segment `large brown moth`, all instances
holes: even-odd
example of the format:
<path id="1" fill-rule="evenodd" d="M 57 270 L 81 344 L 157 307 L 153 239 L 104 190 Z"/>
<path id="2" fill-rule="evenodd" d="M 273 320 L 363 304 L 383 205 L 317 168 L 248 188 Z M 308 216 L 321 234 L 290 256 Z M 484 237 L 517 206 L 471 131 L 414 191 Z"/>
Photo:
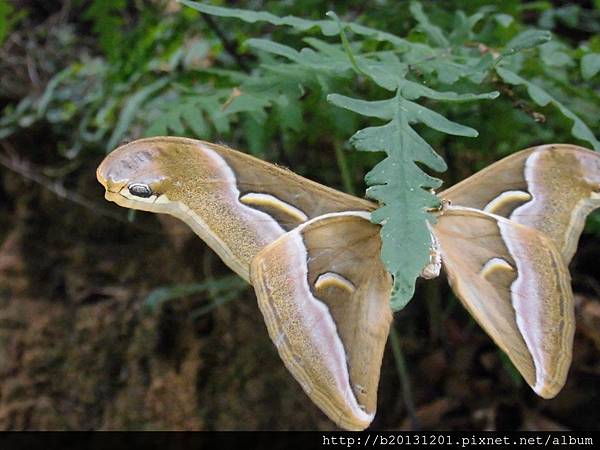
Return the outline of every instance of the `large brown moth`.
<path id="1" fill-rule="evenodd" d="M 380 260 L 379 226 L 370 222 L 370 214 L 378 205 L 307 180 L 290 171 L 220 145 L 185 138 L 159 137 L 134 141 L 115 150 L 98 166 L 97 177 L 106 190 L 106 198 L 124 207 L 170 214 L 186 222 L 236 273 L 253 284 L 267 328 L 283 362 L 315 404 L 336 424 L 347 429 L 365 429 L 375 416 L 380 367 L 392 317 L 389 301 L 392 279 Z M 432 262 L 422 273 L 429 278 L 439 274 L 440 258 L 454 292 L 474 318 L 507 355 L 534 391 L 545 399 L 555 396 L 564 385 L 571 360 L 574 325 L 574 308 L 568 268 L 588 213 L 600 205 L 600 155 L 582 148 L 563 144 L 529 148 L 502 160 L 438 195 L 445 205 L 437 213 L 437 222 L 431 226 Z"/>

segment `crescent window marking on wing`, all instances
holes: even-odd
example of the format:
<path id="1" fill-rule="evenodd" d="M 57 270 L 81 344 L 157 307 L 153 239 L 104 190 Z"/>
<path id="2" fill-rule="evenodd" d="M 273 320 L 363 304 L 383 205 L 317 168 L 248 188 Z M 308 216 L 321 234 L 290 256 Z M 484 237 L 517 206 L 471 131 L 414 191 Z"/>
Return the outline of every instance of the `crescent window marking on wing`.
<path id="1" fill-rule="evenodd" d="M 523 191 L 515 190 L 506 191 L 496 197 L 491 201 L 484 207 L 483 211 L 494 214 L 504 206 L 507 204 L 514 202 L 526 202 L 531 200 L 532 198 L 531 194 Z"/>
<path id="2" fill-rule="evenodd" d="M 487 261 L 484 265 L 480 271 L 479 275 L 484 278 L 486 278 L 496 271 L 501 270 L 513 272 L 516 270 L 504 259 L 498 257 L 494 257 Z"/>
<path id="3" fill-rule="evenodd" d="M 542 149 L 538 149 L 530 154 L 525 161 L 525 165 L 523 175 L 528 187 L 532 192 L 536 190 L 536 185 L 533 181 L 535 178 L 535 172 L 540 159 L 544 153 Z M 523 204 L 518 207 L 511 213 L 511 217 L 519 217 L 519 214 L 527 215 L 529 213 L 537 213 L 536 208 L 538 208 L 542 205 L 537 205 L 532 194 L 531 194 L 531 198 Z"/>
<path id="4" fill-rule="evenodd" d="M 225 159 L 215 151 L 206 145 L 199 144 L 199 146 L 213 161 L 222 172 L 224 176 L 225 186 L 230 201 L 239 204 L 238 200 L 240 196 L 240 192 L 237 186 L 237 179 L 235 173 Z M 263 235 L 270 240 L 274 240 L 286 232 L 277 221 L 268 214 L 254 208 L 242 204 L 239 213 L 243 213 L 244 218 L 248 219 L 253 222 L 259 221 L 263 221 L 261 230 Z"/>
<path id="5" fill-rule="evenodd" d="M 265 206 L 272 207 L 281 211 L 299 221 L 304 222 L 309 219 L 305 213 L 296 207 L 288 203 L 283 201 L 275 196 L 269 194 L 259 193 L 248 193 L 240 197 L 240 201 L 246 205 Z"/>
<path id="6" fill-rule="evenodd" d="M 345 290 L 351 294 L 356 290 L 355 286 L 351 281 L 339 274 L 334 272 L 327 272 L 318 276 L 314 286 L 317 290 L 330 288 L 335 287 Z"/>

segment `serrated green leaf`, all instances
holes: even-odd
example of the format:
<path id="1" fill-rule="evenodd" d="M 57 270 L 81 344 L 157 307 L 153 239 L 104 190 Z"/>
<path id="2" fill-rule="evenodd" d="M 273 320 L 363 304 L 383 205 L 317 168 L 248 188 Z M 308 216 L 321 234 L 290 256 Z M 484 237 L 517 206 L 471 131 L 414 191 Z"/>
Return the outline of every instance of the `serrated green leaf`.
<path id="1" fill-rule="evenodd" d="M 164 116 L 162 116 L 147 127 L 143 134 L 145 138 L 146 137 L 164 136 L 168 135 L 167 123 Z"/>
<path id="2" fill-rule="evenodd" d="M 519 75 L 503 67 L 497 67 L 496 71 L 501 78 L 507 83 L 514 85 L 522 85 L 526 87 L 529 95 L 535 103 L 541 106 L 545 106 L 551 103 L 556 106 L 563 115 L 573 121 L 571 132 L 574 137 L 590 142 L 596 151 L 600 151 L 600 143 L 596 138 L 592 132 L 580 118 L 563 104 L 539 86 L 523 78 Z"/>
<path id="3" fill-rule="evenodd" d="M 579 19 L 579 15 L 581 10 L 580 6 L 576 5 L 568 5 L 563 7 L 555 9 L 555 15 L 561 19 L 565 24 L 572 28 L 576 28 L 578 24 Z"/>
<path id="4" fill-rule="evenodd" d="M 423 30 L 435 45 L 442 47 L 446 47 L 450 46 L 450 43 L 442 31 L 439 27 L 431 23 L 428 17 L 424 12 L 421 3 L 417 2 L 411 2 L 409 9 L 414 18 L 415 18 Z"/>
<path id="5" fill-rule="evenodd" d="M 392 308 L 399 309 L 405 306 L 412 296 L 416 279 L 429 261 L 430 254 L 431 236 L 426 222 L 432 219 L 426 210 L 434 207 L 440 202 L 430 190 L 441 186 L 441 181 L 425 173 L 415 162 L 419 162 L 435 170 L 442 171 L 446 169 L 445 161 L 411 128 L 410 123 L 419 122 L 445 133 L 467 136 L 476 136 L 478 131 L 451 121 L 440 114 L 402 97 L 403 92 L 399 90 L 394 98 L 377 101 L 367 101 L 336 94 L 328 95 L 328 101 L 340 107 L 366 116 L 390 120 L 387 124 L 377 127 L 370 127 L 359 131 L 351 138 L 351 142 L 358 151 L 384 151 L 389 155 L 366 175 L 365 180 L 369 186 L 366 195 L 380 202 L 380 208 L 372 213 L 372 222 L 382 224 L 382 260 L 394 277 L 394 287 L 391 299 Z M 478 99 L 473 94 L 462 97 L 454 93 L 442 93 L 409 85 L 413 82 L 404 81 L 415 96 L 424 95 L 446 97 L 454 101 Z M 479 98 L 495 98 L 497 93 L 482 94 Z"/>
<path id="6" fill-rule="evenodd" d="M 332 20 L 312 20 L 304 19 L 289 15 L 284 17 L 280 17 L 267 12 L 259 12 L 247 10 L 231 8 L 226 8 L 209 5 L 187 0 L 177 0 L 181 3 L 198 11 L 215 16 L 236 18 L 249 23 L 261 22 L 262 21 L 281 26 L 290 26 L 299 31 L 307 31 L 313 28 L 318 28 L 324 36 L 333 36 L 338 34 L 339 30 L 338 25 Z M 353 23 L 347 23 L 348 28 L 353 32 L 359 35 L 367 36 L 379 41 L 386 41 L 395 45 L 400 49 L 406 49 L 409 45 L 406 40 L 390 33 Z"/>
<path id="7" fill-rule="evenodd" d="M 285 95 L 280 95 L 276 100 L 274 104 L 278 112 L 278 118 L 279 126 L 283 129 L 290 129 L 298 132 L 301 128 L 303 123 L 302 116 L 302 109 L 297 99 L 289 97 Z"/>
<path id="8" fill-rule="evenodd" d="M 524 50 L 533 48 L 538 46 L 551 40 L 552 35 L 549 31 L 543 30 L 529 29 L 519 34 L 508 43 L 503 51 L 503 55 L 510 55 Z"/>
<path id="9" fill-rule="evenodd" d="M 307 37 L 302 39 L 305 42 L 316 50 L 320 53 L 324 55 L 338 59 L 344 58 L 345 53 L 342 47 L 338 44 L 331 44 L 320 39 L 315 38 L 311 37 Z"/>
<path id="10" fill-rule="evenodd" d="M 290 47 L 264 39 L 248 39 L 246 42 L 250 47 L 277 55 L 285 57 L 302 66 L 325 72 L 336 73 L 342 72 L 350 69 L 351 65 L 345 58 L 343 53 L 337 58 L 331 58 L 329 55 L 319 54 L 310 49 L 304 49 L 299 52 Z M 275 66 L 263 65 L 263 67 L 273 69 Z"/>
<path id="11" fill-rule="evenodd" d="M 206 140 L 209 136 L 209 129 L 207 125 L 201 109 L 196 107 L 194 104 L 188 103 L 182 106 L 181 111 L 181 117 L 185 122 L 187 126 L 191 129 L 194 134 L 196 138 Z"/>
<path id="12" fill-rule="evenodd" d="M 0 45 L 3 43 L 8 32 L 8 18 L 10 14 L 14 11 L 14 7 L 10 4 L 3 0 L 0 0 Z"/>
<path id="13" fill-rule="evenodd" d="M 309 20 L 291 16 L 280 17 L 268 12 L 246 10 L 242 9 L 219 7 L 186 0 L 178 0 L 179 2 L 200 12 L 216 16 L 223 17 L 237 18 L 249 23 L 264 22 L 279 26 L 290 26 L 300 31 L 307 31 L 313 28 L 319 28 L 324 35 L 331 36 L 337 34 L 337 26 L 333 21 L 325 20 Z"/>
<path id="14" fill-rule="evenodd" d="M 435 206 L 438 202 L 437 197 L 426 189 L 439 186 L 439 181 L 429 183 L 433 178 L 426 175 L 413 161 L 422 159 L 421 148 L 414 145 L 413 134 L 409 132 L 410 128 L 407 121 L 399 114 L 392 121 L 383 127 L 378 127 L 377 140 L 374 145 L 384 148 L 389 156 L 372 169 L 364 180 L 371 185 L 367 191 L 368 196 L 380 202 L 382 206 L 372 213 L 372 222 L 382 224 L 381 235 L 383 244 L 381 258 L 394 277 L 394 287 L 391 300 L 392 309 L 398 310 L 405 306 L 414 293 L 414 282 L 429 261 L 429 250 L 431 243 L 431 235 L 425 223 L 431 219 L 425 208 Z M 355 135 L 353 142 L 358 144 L 358 148 L 368 148 L 371 144 L 367 141 L 370 131 L 361 136 Z"/>
<path id="15" fill-rule="evenodd" d="M 114 130 L 107 144 L 107 151 L 113 150 L 125 135 L 129 127 L 139 112 L 141 106 L 147 98 L 168 84 L 170 80 L 167 78 L 162 78 L 142 88 L 134 94 L 129 97 L 121 111 Z"/>
<path id="16" fill-rule="evenodd" d="M 480 80 L 485 76 L 485 72 L 481 73 L 479 66 L 471 66 L 463 64 L 459 64 L 453 61 L 437 56 L 434 57 L 424 58 L 420 61 L 417 61 L 411 64 L 426 73 L 431 73 L 436 72 L 439 83 L 451 85 L 454 84 L 459 80 L 463 78 L 469 78 L 476 77 L 473 81 L 478 83 L 481 81 L 475 81 L 475 79 Z"/>
<path id="17" fill-rule="evenodd" d="M 368 77 L 378 85 L 390 91 L 396 90 L 399 84 L 408 70 L 406 64 L 401 64 L 398 60 L 376 61 L 369 58 L 355 56 L 347 37 L 342 23 L 334 12 L 331 11 L 326 14 L 333 18 L 339 26 L 341 38 L 344 50 L 351 64 L 355 71 Z M 390 62 L 395 63 L 395 67 L 390 65 Z"/>
<path id="18" fill-rule="evenodd" d="M 388 156 L 371 170 L 364 179 L 368 185 L 367 195 L 380 202 L 380 208 L 372 213 L 372 222 L 381 224 L 382 250 L 381 257 L 387 268 L 394 276 L 394 287 L 391 299 L 392 308 L 398 310 L 405 306 L 414 293 L 414 282 L 429 261 L 429 248 L 431 244 L 431 236 L 426 224 L 431 218 L 426 211 L 438 203 L 438 198 L 428 190 L 438 188 L 441 182 L 425 173 L 415 164 L 416 160 L 438 171 L 446 168 L 444 161 L 433 150 L 409 125 L 409 118 L 413 112 L 418 116 L 422 116 L 414 106 L 399 96 L 385 101 L 369 102 L 337 95 L 329 95 L 328 100 L 337 105 L 356 112 L 382 118 L 389 116 L 389 108 L 393 109 L 393 116 L 387 124 L 379 127 L 372 127 L 358 131 L 350 140 L 357 150 L 368 151 L 385 151 Z"/>
<path id="19" fill-rule="evenodd" d="M 353 146 L 358 150 L 363 151 L 379 151 L 392 152 L 400 150 L 389 148 L 390 136 L 394 131 L 389 129 L 397 126 L 391 122 L 383 126 L 377 127 L 371 127 L 360 130 L 353 135 L 350 141 Z M 421 162 L 436 171 L 442 172 L 447 169 L 445 162 L 424 139 L 419 136 L 410 126 L 404 127 L 404 139 L 416 150 L 408 155 L 415 161 Z M 373 170 L 364 177 L 368 185 L 379 184 L 385 184 L 385 179 L 376 178 L 382 173 L 378 170 Z M 428 182 L 431 183 L 430 187 L 435 188 L 440 186 L 435 184 L 440 181 L 431 177 Z M 420 180 L 427 185 L 427 178 Z M 391 172 L 387 171 L 387 176 L 391 176 Z M 421 172 L 422 177 L 427 175 L 423 172 Z"/>
<path id="20" fill-rule="evenodd" d="M 565 45 L 555 41 L 550 41 L 539 46 L 541 60 L 546 66 L 555 67 L 564 67 L 573 66 L 574 64 L 573 58 L 567 53 L 567 49 Z"/>
<path id="21" fill-rule="evenodd" d="M 600 53 L 591 53 L 583 56 L 581 60 L 581 69 L 582 77 L 587 80 L 595 76 L 600 70 Z"/>
<path id="22" fill-rule="evenodd" d="M 401 107 L 405 109 L 409 123 L 419 122 L 423 123 L 434 129 L 444 133 L 460 136 L 473 137 L 477 137 L 478 133 L 475 129 L 453 122 L 447 119 L 442 115 L 434 111 L 424 107 L 416 103 L 403 99 Z"/>
<path id="23" fill-rule="evenodd" d="M 242 124 L 244 131 L 244 135 L 248 144 L 248 150 L 253 156 L 264 157 L 265 152 L 269 145 L 269 135 L 263 121 L 255 116 L 255 115 L 251 113 L 246 115 L 242 119 Z"/>
<path id="24" fill-rule="evenodd" d="M 376 84 L 389 91 L 395 91 L 407 72 L 407 67 L 405 64 L 403 68 L 393 68 L 387 63 L 373 60 L 366 58 L 357 58 L 357 63 L 362 73 L 363 73 L 373 80 Z"/>
<path id="25" fill-rule="evenodd" d="M 180 111 L 174 110 L 167 114 L 166 119 L 168 129 L 172 131 L 172 133 L 178 136 L 182 136 L 185 135 L 185 127 L 181 119 Z"/>
<path id="26" fill-rule="evenodd" d="M 513 23 L 514 19 L 512 15 L 506 14 L 498 13 L 500 14 L 496 14 L 492 17 L 503 27 L 506 28 L 510 26 Z"/>
<path id="27" fill-rule="evenodd" d="M 374 117 L 382 119 L 391 119 L 395 113 L 395 100 L 391 99 L 378 101 L 369 101 L 353 98 L 338 94 L 331 94 L 327 96 L 327 101 L 342 108 L 370 117 Z"/>
<path id="28" fill-rule="evenodd" d="M 187 284 L 178 284 L 170 286 L 165 286 L 152 290 L 143 302 L 145 307 L 155 312 L 162 304 L 168 301 L 179 299 L 188 296 L 200 293 L 212 291 L 222 295 L 228 292 L 239 292 L 245 288 L 246 284 L 239 277 L 231 275 L 201 283 Z"/>
<path id="29" fill-rule="evenodd" d="M 231 94 L 231 90 L 227 89 L 220 89 L 222 90 L 217 90 L 211 95 L 205 95 L 198 99 L 198 103 L 206 113 L 210 123 L 214 126 L 215 130 L 220 134 L 227 134 L 230 130 L 230 119 L 227 114 L 224 114 L 222 110 L 223 105 Z"/>
<path id="30" fill-rule="evenodd" d="M 494 91 L 480 94 L 470 93 L 461 94 L 449 91 L 437 91 L 421 84 L 407 80 L 402 83 L 401 91 L 404 98 L 408 100 L 415 100 L 419 98 L 424 97 L 436 100 L 440 100 L 454 102 L 464 102 L 485 99 L 496 99 L 499 95 L 499 91 Z"/>
<path id="31" fill-rule="evenodd" d="M 116 59 L 119 53 L 123 39 L 122 25 L 125 23 L 121 13 L 126 6 L 125 0 L 97 0 L 90 3 L 83 14 L 83 18 L 93 21 L 93 31 L 98 34 L 100 43 L 104 52 L 108 55 L 110 59 Z"/>
<path id="32" fill-rule="evenodd" d="M 48 83 L 41 98 L 39 100 L 37 110 L 37 114 L 41 116 L 44 114 L 53 98 L 54 98 L 55 92 L 61 82 L 68 78 L 72 76 L 74 72 L 72 67 L 68 67 L 55 75 Z"/>
<path id="33" fill-rule="evenodd" d="M 265 115 L 264 109 L 270 106 L 273 96 L 269 93 L 266 95 L 260 95 L 252 93 L 243 93 L 236 97 L 226 106 L 222 110 L 222 115 L 228 115 L 243 112 L 253 112 Z"/>
<path id="34" fill-rule="evenodd" d="M 297 62 L 300 58 L 300 53 L 291 47 L 268 40 L 264 39 L 257 39 L 253 38 L 245 41 L 246 45 L 247 45 L 256 49 L 266 51 L 278 55 L 286 57 L 291 60 Z"/>

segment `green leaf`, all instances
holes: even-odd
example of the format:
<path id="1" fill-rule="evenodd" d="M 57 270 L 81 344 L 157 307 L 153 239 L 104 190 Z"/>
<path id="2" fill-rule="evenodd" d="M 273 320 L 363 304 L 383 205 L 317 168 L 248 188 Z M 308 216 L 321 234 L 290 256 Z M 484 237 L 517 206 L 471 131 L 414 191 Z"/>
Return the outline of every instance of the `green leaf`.
<path id="1" fill-rule="evenodd" d="M 447 119 L 442 115 L 418 104 L 406 100 L 401 102 L 407 114 L 406 115 L 410 123 L 419 122 L 423 123 L 434 129 L 444 133 L 460 136 L 473 137 L 477 137 L 478 133 L 475 129 L 455 123 Z"/>
<path id="2" fill-rule="evenodd" d="M 581 72 L 584 79 L 589 79 L 595 76 L 600 70 L 600 53 L 591 53 L 583 56 L 581 60 Z"/>
<path id="3" fill-rule="evenodd" d="M 5 0 L 0 0 L 0 45 L 3 43 L 7 35 L 9 28 L 9 17 L 14 10 L 13 6 Z"/>
<path id="4" fill-rule="evenodd" d="M 510 359 L 505 352 L 499 350 L 498 353 L 497 351 L 502 366 L 508 375 L 513 384 L 517 387 L 521 387 L 524 383 L 523 382 L 523 378 Z"/>
<path id="5" fill-rule="evenodd" d="M 374 117 L 382 119 L 391 119 L 395 113 L 396 104 L 395 99 L 391 99 L 379 101 L 368 101 L 349 97 L 338 94 L 331 94 L 327 96 L 327 100 L 333 104 L 342 108 L 370 117 Z"/>
<path id="6" fill-rule="evenodd" d="M 299 31 L 308 31 L 314 28 L 319 29 L 324 36 L 333 36 L 338 34 L 339 28 L 335 21 L 331 20 L 309 20 L 289 15 L 284 17 L 280 17 L 267 12 L 261 12 L 232 8 L 226 8 L 208 5 L 188 0 L 177 0 L 181 3 L 200 12 L 216 16 L 236 18 L 244 21 L 250 23 L 260 22 L 264 21 L 277 26 L 290 26 Z M 351 31 L 357 34 L 370 37 L 379 41 L 386 41 L 396 45 L 400 48 L 405 48 L 409 45 L 407 41 L 395 35 L 357 24 L 351 23 L 346 24 Z"/>
<path id="7" fill-rule="evenodd" d="M 153 94 L 168 84 L 170 80 L 167 78 L 161 78 L 139 90 L 139 91 L 129 97 L 121 111 L 114 130 L 107 144 L 107 151 L 113 150 L 123 138 L 127 132 L 131 124 L 139 112 L 142 104 Z"/>
<path id="8" fill-rule="evenodd" d="M 124 42 L 122 28 L 124 21 L 120 14 L 125 9 L 127 5 L 125 0 L 93 0 L 83 14 L 83 19 L 93 20 L 93 31 L 98 34 L 101 46 L 110 59 L 116 59 L 121 49 L 121 43 Z"/>
<path id="9" fill-rule="evenodd" d="M 202 110 L 195 105 L 191 103 L 187 103 L 182 106 L 181 111 L 181 117 L 197 138 L 202 139 L 207 139 L 210 132 L 203 115 Z"/>
<path id="10" fill-rule="evenodd" d="M 266 51 L 278 55 L 283 56 L 291 60 L 296 62 L 300 62 L 300 53 L 296 50 L 291 47 L 281 44 L 265 39 L 249 39 L 245 41 L 246 45 L 247 45 L 256 49 Z"/>
<path id="11" fill-rule="evenodd" d="M 188 296 L 212 291 L 213 295 L 223 295 L 229 292 L 239 293 L 247 286 L 245 282 L 235 275 L 230 275 L 218 279 L 214 279 L 203 283 L 185 284 L 179 284 L 157 288 L 150 292 L 143 302 L 146 308 L 155 311 L 163 304 L 168 301 L 175 300 Z"/>
<path id="12" fill-rule="evenodd" d="M 555 41 L 550 41 L 539 46 L 540 53 L 540 57 L 544 65 L 551 67 L 564 67 L 573 66 L 574 64 L 573 58 L 567 53 L 567 48 L 565 45 Z"/>
<path id="13" fill-rule="evenodd" d="M 346 60 L 343 53 L 336 58 L 332 58 L 327 55 L 317 53 L 309 49 L 304 49 L 300 52 L 290 47 L 264 39 L 249 39 L 245 42 L 250 47 L 277 55 L 285 57 L 303 67 L 330 73 L 339 73 L 349 70 L 351 67 L 350 63 Z M 270 66 L 262 66 L 265 67 L 272 67 Z"/>
<path id="14" fill-rule="evenodd" d="M 420 26 L 434 44 L 440 47 L 449 47 L 450 43 L 439 27 L 431 23 L 429 19 L 423 10 L 421 3 L 417 2 L 411 2 L 409 9 L 414 18 L 416 19 Z"/>
<path id="15" fill-rule="evenodd" d="M 540 106 L 546 106 L 550 103 L 557 107 L 562 114 L 573 121 L 571 132 L 574 137 L 590 142 L 596 151 L 600 151 L 600 143 L 596 138 L 592 132 L 580 118 L 563 104 L 543 89 L 535 84 L 523 78 L 517 74 L 503 67 L 497 67 L 496 71 L 501 78 L 507 83 L 514 85 L 522 85 L 526 87 L 529 95 L 534 102 Z"/>
<path id="16" fill-rule="evenodd" d="M 288 129 L 296 131 L 300 131 L 303 124 L 302 113 L 302 109 L 297 99 L 286 95 L 280 95 L 276 100 L 274 104 L 277 111 L 278 111 L 279 125 L 281 129 Z"/>
<path id="17" fill-rule="evenodd" d="M 248 93 L 243 93 L 235 98 L 226 106 L 222 110 L 222 115 L 228 115 L 243 112 L 257 112 L 264 116 L 267 114 L 263 110 L 268 107 L 273 99 L 273 93 L 266 93 L 266 95 L 261 95 L 252 92 Z"/>
<path id="18" fill-rule="evenodd" d="M 368 196 L 380 202 L 381 206 L 372 215 L 372 222 L 382 224 L 381 235 L 383 244 L 381 258 L 394 277 L 394 288 L 392 293 L 391 304 L 394 311 L 403 308 L 413 295 L 415 281 L 429 261 L 431 236 L 426 224 L 431 218 L 426 209 L 434 207 L 439 203 L 437 197 L 427 190 L 440 186 L 440 181 L 425 174 L 413 161 L 421 161 L 426 164 L 436 161 L 438 167 L 444 165 L 440 158 L 423 156 L 422 140 L 410 127 L 407 120 L 399 114 L 384 127 L 377 127 L 377 133 L 373 133 L 374 129 L 357 133 L 352 140 L 357 149 L 376 148 L 386 151 L 389 155 L 368 173 L 365 179 L 370 186 L 367 192 Z"/>
<path id="19" fill-rule="evenodd" d="M 426 211 L 438 205 L 439 199 L 429 190 L 439 187 L 441 182 L 425 173 L 415 162 L 419 162 L 435 170 L 442 171 L 446 169 L 445 161 L 410 127 L 410 122 L 421 122 L 440 129 L 461 134 L 471 133 L 470 129 L 449 121 L 442 116 L 415 103 L 405 100 L 397 93 L 396 97 L 381 101 L 366 101 L 335 94 L 328 96 L 329 101 L 343 108 L 365 115 L 390 120 L 386 125 L 359 130 L 351 139 L 353 146 L 359 151 L 383 151 L 388 155 L 366 175 L 365 180 L 369 186 L 366 194 L 380 203 L 380 208 L 372 213 L 372 221 L 382 225 L 382 260 L 395 279 L 391 300 L 392 309 L 397 310 L 403 308 L 413 295 L 415 280 L 429 262 L 431 238 L 427 223 L 433 219 Z"/>
<path id="20" fill-rule="evenodd" d="M 165 136 L 169 134 L 167 126 L 167 121 L 165 120 L 165 116 L 161 116 L 160 118 L 156 120 L 144 131 L 143 136 L 146 137 Z"/>
<path id="21" fill-rule="evenodd" d="M 576 28 L 578 24 L 579 19 L 579 15 L 581 10 L 580 6 L 576 5 L 570 5 L 559 8 L 557 8 L 555 12 L 556 16 L 560 18 L 562 22 L 572 28 Z"/>
<path id="22" fill-rule="evenodd" d="M 400 63 L 396 56 L 391 53 L 386 52 L 387 57 L 385 61 L 377 61 L 367 58 L 355 57 L 347 37 L 342 23 L 334 12 L 331 11 L 326 14 L 334 19 L 340 28 L 340 35 L 345 53 L 347 55 L 351 65 L 357 73 L 363 74 L 371 79 L 377 84 L 387 90 L 395 90 L 404 77 L 408 69 L 408 65 Z"/>
<path id="23" fill-rule="evenodd" d="M 455 92 L 447 91 L 437 91 L 421 84 L 407 80 L 402 83 L 401 90 L 403 97 L 409 100 L 415 100 L 419 98 L 424 97 L 436 100 L 440 100 L 452 102 L 465 102 L 486 99 L 496 99 L 499 95 L 499 91 L 478 94 L 472 93 L 459 94 Z"/>
<path id="24" fill-rule="evenodd" d="M 543 30 L 529 29 L 519 34 L 508 43 L 501 55 L 509 55 L 528 49 L 534 48 L 551 40 L 552 35 L 549 31 Z"/>
<path id="25" fill-rule="evenodd" d="M 513 16 L 506 14 L 499 13 L 501 14 L 496 14 L 493 16 L 496 21 L 503 27 L 505 28 L 509 27 L 514 20 Z"/>
<path id="26" fill-rule="evenodd" d="M 37 108 L 37 113 L 40 117 L 45 113 L 50 103 L 55 96 L 55 93 L 59 85 L 66 79 L 73 76 L 74 72 L 73 67 L 67 67 L 53 76 L 51 80 L 47 84 L 43 94 L 39 100 Z"/>

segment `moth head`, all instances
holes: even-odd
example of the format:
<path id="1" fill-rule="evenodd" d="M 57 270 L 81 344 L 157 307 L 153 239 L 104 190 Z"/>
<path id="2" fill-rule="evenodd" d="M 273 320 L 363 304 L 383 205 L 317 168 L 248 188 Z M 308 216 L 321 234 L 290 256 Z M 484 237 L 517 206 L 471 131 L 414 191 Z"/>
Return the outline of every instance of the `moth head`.
<path id="1" fill-rule="evenodd" d="M 160 212 L 160 205 L 168 203 L 168 195 L 171 184 L 172 177 L 164 168 L 163 160 L 168 149 L 155 139 L 144 139 L 121 146 L 108 155 L 100 165 L 96 173 L 98 181 L 103 185 L 106 190 L 105 196 L 108 200 L 113 201 L 122 206 L 138 209 Z"/>

